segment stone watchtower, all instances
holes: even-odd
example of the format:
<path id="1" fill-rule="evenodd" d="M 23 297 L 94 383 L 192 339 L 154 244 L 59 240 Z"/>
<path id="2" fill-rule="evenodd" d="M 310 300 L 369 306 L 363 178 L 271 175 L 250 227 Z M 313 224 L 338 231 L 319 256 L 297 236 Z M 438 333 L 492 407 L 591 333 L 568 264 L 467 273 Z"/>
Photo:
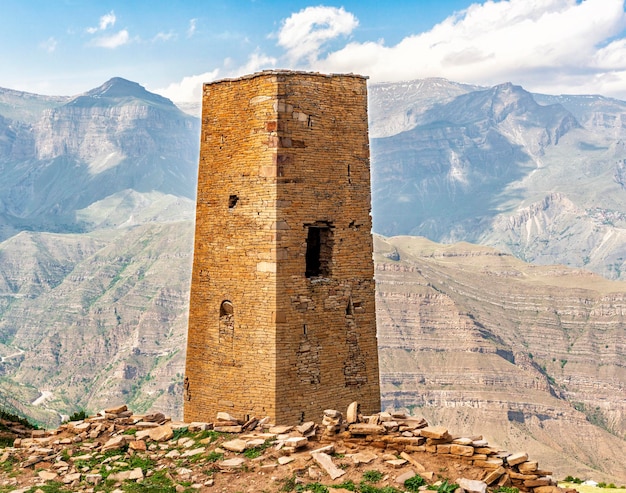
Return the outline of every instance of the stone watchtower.
<path id="1" fill-rule="evenodd" d="M 370 208 L 370 182 L 366 78 L 354 75 L 330 75 L 284 71 L 266 71 L 236 79 L 204 84 L 193 272 L 190 305 L 185 386 L 184 416 L 186 421 L 213 421 L 218 411 L 225 411 L 239 418 L 269 416 L 278 423 L 290 424 L 320 419 L 325 408 L 345 409 L 350 402 L 358 400 L 364 413 L 380 411 Z"/>

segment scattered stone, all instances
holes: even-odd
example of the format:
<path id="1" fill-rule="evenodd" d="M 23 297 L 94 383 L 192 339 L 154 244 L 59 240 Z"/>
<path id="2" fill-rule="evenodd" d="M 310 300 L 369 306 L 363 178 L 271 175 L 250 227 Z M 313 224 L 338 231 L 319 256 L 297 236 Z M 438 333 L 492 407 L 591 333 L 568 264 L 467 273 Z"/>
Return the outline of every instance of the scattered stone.
<path id="1" fill-rule="evenodd" d="M 331 457 L 325 453 L 321 452 L 311 454 L 316 463 L 334 480 L 344 475 L 346 471 L 338 468 L 333 462 Z"/>
<path id="2" fill-rule="evenodd" d="M 359 423 L 354 424 L 350 424 L 348 428 L 350 432 L 354 435 L 376 435 L 384 433 L 385 427 L 377 424 Z"/>
<path id="3" fill-rule="evenodd" d="M 451 439 L 447 429 L 440 426 L 428 427 L 421 428 L 420 432 L 421 436 L 428 438 L 437 439 Z"/>
<path id="4" fill-rule="evenodd" d="M 223 468 L 241 468 L 245 462 L 245 459 L 236 457 L 238 458 L 235 458 L 229 459 L 219 462 L 219 466 Z"/>
<path id="5" fill-rule="evenodd" d="M 295 460 L 295 458 L 290 456 L 282 456 L 278 458 L 278 463 L 281 465 L 285 465 Z"/>
<path id="6" fill-rule="evenodd" d="M 416 460 L 406 452 L 401 452 L 400 457 L 404 459 L 410 463 L 417 471 L 419 473 L 425 472 L 427 470 L 426 469 L 421 463 Z"/>
<path id="7" fill-rule="evenodd" d="M 203 447 L 199 448 L 190 450 L 187 450 L 180 455 L 180 457 L 191 457 L 202 454 L 207 450 Z"/>
<path id="8" fill-rule="evenodd" d="M 484 478 L 484 482 L 488 485 L 492 484 L 501 478 L 506 472 L 506 470 L 502 467 L 498 467 L 498 468 L 494 470 L 487 474 L 488 475 Z"/>
<path id="9" fill-rule="evenodd" d="M 38 475 L 42 480 L 47 481 L 51 481 L 57 478 L 58 474 L 57 473 L 44 470 L 38 472 Z"/>
<path id="10" fill-rule="evenodd" d="M 390 460 L 386 460 L 385 463 L 392 467 L 396 469 L 402 468 L 407 462 L 405 459 L 394 459 Z"/>
<path id="11" fill-rule="evenodd" d="M 285 441 L 285 446 L 289 447 L 293 447 L 295 449 L 301 448 L 307 446 L 308 444 L 308 439 L 305 437 L 291 437 L 286 440 Z"/>
<path id="12" fill-rule="evenodd" d="M 358 453 L 350 455 L 352 460 L 356 465 L 361 464 L 367 464 L 377 459 L 377 455 L 373 453 L 369 452 L 360 452 Z"/>
<path id="13" fill-rule="evenodd" d="M 466 479 L 464 478 L 458 478 L 455 482 L 464 490 L 468 493 L 487 493 L 487 484 L 483 481 Z"/>
<path id="14" fill-rule="evenodd" d="M 148 435 L 153 441 L 160 442 L 170 440 L 174 435 L 172 428 L 169 424 L 165 424 L 145 431 L 148 431 Z"/>
<path id="15" fill-rule="evenodd" d="M 105 452 L 109 450 L 120 449 L 126 445 L 126 435 L 119 435 L 109 439 L 102 447 L 100 451 Z"/>
<path id="16" fill-rule="evenodd" d="M 346 418 L 346 422 L 349 424 L 357 423 L 358 421 L 359 403 L 355 401 L 350 404 L 347 409 Z"/>
<path id="17" fill-rule="evenodd" d="M 409 470 L 401 474 L 394 479 L 396 483 L 404 486 L 405 482 L 409 479 L 413 478 L 416 475 L 414 471 Z"/>
<path id="18" fill-rule="evenodd" d="M 216 425 L 214 428 L 215 431 L 225 433 L 241 433 L 243 429 L 241 425 L 237 425 L 221 426 Z"/>
<path id="19" fill-rule="evenodd" d="M 120 405 L 114 407 L 108 408 L 104 410 L 104 413 L 109 414 L 118 414 L 124 412 L 128 410 L 127 405 Z"/>
<path id="20" fill-rule="evenodd" d="M 523 452 L 519 452 L 521 453 L 516 453 L 508 456 L 506 459 L 507 463 L 511 466 L 519 464 L 527 461 L 528 457 L 527 453 Z"/>
<path id="21" fill-rule="evenodd" d="M 288 433 L 293 430 L 294 426 L 286 426 L 278 425 L 280 426 L 276 426 L 270 427 L 269 432 L 278 435 Z"/>
<path id="22" fill-rule="evenodd" d="M 306 422 L 296 427 L 296 430 L 304 436 L 306 436 L 315 431 L 315 422 L 309 421 L 311 422 Z"/>
<path id="23" fill-rule="evenodd" d="M 240 453 L 244 452 L 248 448 L 249 448 L 248 444 L 245 440 L 239 439 L 235 439 L 230 441 L 222 443 L 221 447 L 225 449 L 233 452 Z"/>

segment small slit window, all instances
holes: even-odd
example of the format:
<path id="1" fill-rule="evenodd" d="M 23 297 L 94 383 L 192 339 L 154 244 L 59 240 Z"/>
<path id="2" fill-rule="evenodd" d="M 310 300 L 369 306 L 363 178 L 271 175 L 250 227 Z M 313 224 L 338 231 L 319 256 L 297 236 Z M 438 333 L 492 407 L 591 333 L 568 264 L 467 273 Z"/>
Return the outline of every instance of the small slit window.
<path id="1" fill-rule="evenodd" d="M 228 205 L 229 209 L 233 209 L 236 205 L 239 199 L 237 195 L 231 195 L 229 196 Z"/>
<path id="2" fill-rule="evenodd" d="M 305 277 L 309 278 L 320 277 L 330 277 L 331 273 L 332 255 L 333 240 L 332 235 L 332 231 L 329 225 L 319 226 L 308 226 L 307 238 L 306 261 Z"/>

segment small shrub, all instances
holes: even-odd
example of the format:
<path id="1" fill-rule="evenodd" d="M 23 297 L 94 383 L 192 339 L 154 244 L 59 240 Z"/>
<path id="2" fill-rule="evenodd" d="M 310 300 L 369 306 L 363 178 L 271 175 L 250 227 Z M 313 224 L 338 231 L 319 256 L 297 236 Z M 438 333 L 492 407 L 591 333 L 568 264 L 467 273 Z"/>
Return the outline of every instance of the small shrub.
<path id="1" fill-rule="evenodd" d="M 83 409 L 80 410 L 75 412 L 71 415 L 69 417 L 69 421 L 80 421 L 86 419 L 88 416 L 87 412 Z"/>
<path id="2" fill-rule="evenodd" d="M 419 487 L 423 486 L 426 482 L 421 476 L 417 475 L 416 475 L 411 478 L 407 479 L 404 484 L 405 487 L 411 492 L 417 492 L 419 491 Z"/>
<path id="3" fill-rule="evenodd" d="M 310 491 L 314 493 L 328 493 L 328 488 L 322 484 L 315 482 L 317 483 L 312 483 L 304 485 L 299 484 L 295 486 L 295 491 L 299 493 L 307 491 Z"/>
<path id="4" fill-rule="evenodd" d="M 363 475 L 363 481 L 372 483 L 376 483 L 382 479 L 383 475 L 382 473 L 376 470 L 368 470 L 370 471 L 366 471 Z"/>
<path id="5" fill-rule="evenodd" d="M 243 454 L 246 458 L 253 459 L 258 457 L 262 455 L 265 449 L 269 448 L 274 442 L 267 439 L 263 444 L 256 447 L 251 448 L 244 451 Z"/>
<path id="6" fill-rule="evenodd" d="M 295 490 L 296 486 L 296 478 L 297 477 L 293 476 L 292 477 L 286 478 L 283 485 L 280 490 L 280 491 L 285 492 L 290 492 Z"/>
<path id="7" fill-rule="evenodd" d="M 333 488 L 340 489 L 338 488 L 344 489 L 350 491 L 356 491 L 356 485 L 351 479 L 340 484 L 334 485 L 330 485 L 331 488 Z"/>
<path id="8" fill-rule="evenodd" d="M 494 493 L 519 493 L 519 489 L 515 487 L 511 487 L 501 486 L 495 489 L 494 488 Z"/>
<path id="9" fill-rule="evenodd" d="M 223 459 L 224 455 L 221 453 L 214 451 L 212 451 L 207 455 L 206 460 L 209 462 L 215 462 Z"/>
<path id="10" fill-rule="evenodd" d="M 188 427 L 182 427 L 174 430 L 173 431 L 173 436 L 172 440 L 177 440 L 186 436 L 189 436 L 189 432 Z"/>

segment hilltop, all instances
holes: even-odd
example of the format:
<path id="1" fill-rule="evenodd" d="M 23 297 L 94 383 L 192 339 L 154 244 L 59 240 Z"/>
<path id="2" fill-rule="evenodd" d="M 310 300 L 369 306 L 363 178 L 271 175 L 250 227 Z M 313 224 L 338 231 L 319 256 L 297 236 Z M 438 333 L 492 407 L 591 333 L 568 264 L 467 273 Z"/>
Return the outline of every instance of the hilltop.
<path id="1" fill-rule="evenodd" d="M 345 414 L 335 410 L 325 410 L 321 425 L 309 422 L 294 426 L 271 424 L 267 418 L 241 422 L 226 413 L 219 413 L 214 423 L 189 423 L 173 422 L 162 414 L 135 415 L 124 405 L 106 409 L 97 415 L 64 424 L 57 429 L 28 431 L 14 426 L 13 431 L 21 436 L 1 453 L 0 490 L 19 492 L 33 491 L 37 486 L 58 492 L 131 491 L 187 492 L 192 491 L 251 492 L 290 491 L 388 493 L 406 491 L 415 492 L 430 485 L 440 493 L 450 493 L 460 486 L 466 493 L 486 493 L 487 489 L 511 493 L 518 490 L 536 493 L 567 493 L 525 453 L 509 453 L 493 447 L 480 436 L 470 437 L 452 436 L 446 428 L 429 426 L 425 419 L 399 414 L 380 413 L 370 416 L 359 415 L 357 402 L 350 404 Z"/>

